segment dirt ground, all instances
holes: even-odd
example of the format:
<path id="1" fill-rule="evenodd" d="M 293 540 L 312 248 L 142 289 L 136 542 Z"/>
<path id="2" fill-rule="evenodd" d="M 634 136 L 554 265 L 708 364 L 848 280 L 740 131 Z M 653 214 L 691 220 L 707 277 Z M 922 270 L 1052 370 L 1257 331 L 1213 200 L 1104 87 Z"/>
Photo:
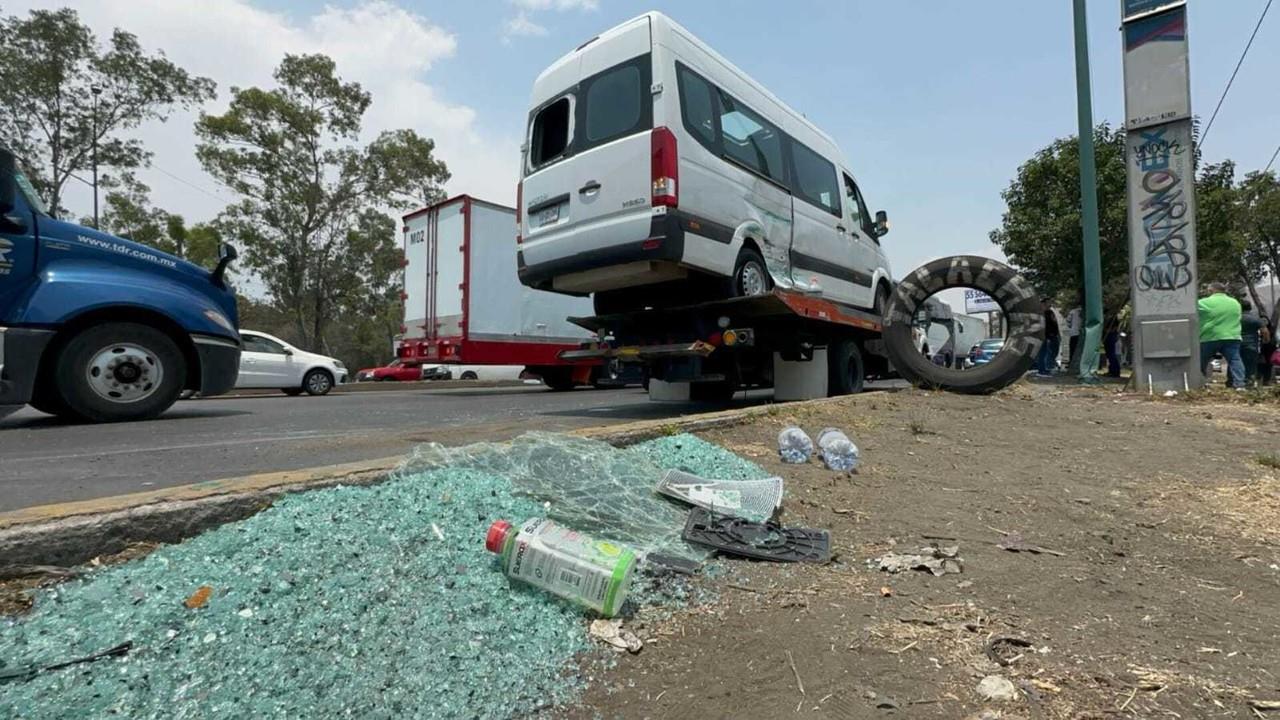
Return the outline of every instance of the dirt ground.
<path id="1" fill-rule="evenodd" d="M 785 478 L 784 524 L 831 528 L 837 558 L 826 567 L 727 561 L 728 573 L 698 580 L 718 590 L 719 600 L 664 618 L 645 613 L 626 622 L 648 643 L 639 655 L 618 655 L 616 667 L 603 673 L 587 666 L 593 685 L 572 718 L 1112 718 L 1280 718 L 1280 481 L 1276 477 L 1280 407 L 1274 396 L 1253 404 L 1231 395 L 1151 400 L 1115 390 L 1022 384 L 987 398 L 910 391 L 870 394 L 791 416 L 812 434 L 829 425 L 844 428 L 862 449 L 863 464 L 857 475 L 829 472 L 818 463 L 791 467 L 778 461 L 773 444 L 789 413 L 703 436 L 751 458 Z M 889 575 L 868 562 L 890 551 L 912 552 L 929 545 L 958 546 L 963 573 L 935 576 L 922 570 Z M 1005 701 L 983 700 L 976 688 L 990 674 L 1009 680 L 1017 696 Z M 997 546 L 1011 532 L 1042 552 L 1012 552 Z"/>

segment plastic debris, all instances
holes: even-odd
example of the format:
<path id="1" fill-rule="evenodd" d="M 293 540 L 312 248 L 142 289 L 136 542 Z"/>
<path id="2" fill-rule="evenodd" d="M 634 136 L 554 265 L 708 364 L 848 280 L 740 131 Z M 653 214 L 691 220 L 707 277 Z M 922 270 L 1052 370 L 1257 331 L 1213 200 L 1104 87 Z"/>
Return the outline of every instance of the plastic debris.
<path id="1" fill-rule="evenodd" d="M 690 512 L 683 534 L 685 541 L 705 545 L 724 553 L 762 560 L 785 562 L 803 562 L 824 563 L 830 560 L 830 535 L 828 530 L 797 528 L 785 528 L 775 523 L 757 523 L 733 517 L 716 515 L 704 509 L 695 507 Z"/>
<path id="2" fill-rule="evenodd" d="M 832 470 L 843 471 L 855 470 L 859 463 L 859 448 L 841 431 L 834 428 L 826 428 L 819 433 L 818 442 L 821 457 L 828 468 Z"/>
<path id="3" fill-rule="evenodd" d="M 495 521 L 489 529 L 486 539 L 486 549 L 500 556 L 503 569 L 509 576 L 595 610 L 606 617 L 612 617 L 624 603 L 630 588 L 630 578 L 637 562 L 633 549 L 610 542 L 598 540 L 543 518 L 534 518 L 527 521 L 517 530 L 506 520 Z"/>
<path id="4" fill-rule="evenodd" d="M 591 647 L 581 609 L 535 590 L 509 584 L 476 536 L 498 518 L 540 516 L 545 502 L 569 515 L 605 510 L 596 526 L 622 525 L 650 545 L 671 544 L 681 557 L 706 557 L 678 539 L 686 514 L 653 493 L 654 478 L 673 467 L 716 479 L 767 478 L 764 470 L 710 443 L 679 434 L 620 450 L 594 441 L 543 435 L 523 438 L 510 445 L 452 449 L 448 454 L 473 461 L 458 467 L 437 464 L 405 467 L 384 483 L 363 487 L 336 487 L 284 496 L 264 511 L 124 564 L 104 567 L 38 593 L 32 613 L 0 623 L 0 655 L 6 669 L 39 665 L 55 658 L 90 655 L 127 637 L 144 652 L 79 666 L 74 672 L 43 673 L 0 690 L 0 716 L 39 720 L 70 717 L 410 717 L 433 718 L 526 717 L 576 698 L 584 681 L 574 665 L 577 654 Z M 658 585 L 634 579 L 628 604 L 678 607 L 699 593 L 675 577 Z M 183 608 L 183 599 L 205 584 L 217 594 L 199 613 Z M 628 538 L 569 522 L 602 537 Z M 237 613 L 246 607 L 255 613 L 248 621 Z M 536 496 L 525 488 L 538 486 L 547 492 Z M 522 476 L 518 486 L 502 471 Z"/>
<path id="5" fill-rule="evenodd" d="M 793 464 L 802 464 L 808 462 L 814 451 L 814 444 L 811 438 L 800 428 L 793 426 L 789 426 L 780 432 L 778 439 L 779 453 L 783 462 Z"/>
<path id="6" fill-rule="evenodd" d="M 597 619 L 590 624 L 589 635 L 605 643 L 620 652 L 629 652 L 633 654 L 639 653 L 643 648 L 643 643 L 636 635 L 622 628 L 622 619 L 609 620 L 603 619 Z"/>
<path id="7" fill-rule="evenodd" d="M 1018 689 L 1008 678 L 998 675 L 990 675 L 983 678 L 977 686 L 977 693 L 984 699 L 990 701 L 1005 702 L 1016 701 L 1019 697 Z"/>
<path id="8" fill-rule="evenodd" d="M 1065 553 L 1043 547 L 1027 542 L 1020 533 L 1014 532 L 1005 535 L 997 545 L 999 548 L 1016 553 L 1025 552 L 1033 554 L 1047 554 L 1060 557 L 1065 556 Z"/>
<path id="9" fill-rule="evenodd" d="M 874 561 L 881 570 L 893 573 L 898 573 L 909 570 L 926 570 L 936 576 L 940 576 L 950 573 L 959 573 L 963 571 L 958 559 L 959 546 L 940 547 L 931 546 L 923 548 L 917 553 L 906 554 L 893 552 L 887 553 Z"/>
<path id="10" fill-rule="evenodd" d="M 91 663 L 105 658 L 122 656 L 128 653 L 133 647 L 133 643 L 128 641 L 103 651 L 70 660 L 44 665 L 32 665 L 27 667 L 14 669 L 0 669 L 0 682 L 4 682 L 16 680 L 30 680 L 42 673 L 54 671 L 80 664 Z"/>
<path id="11" fill-rule="evenodd" d="M 657 492 L 695 506 L 710 510 L 719 514 L 727 514 L 758 522 L 768 520 L 781 505 L 783 494 L 783 482 L 781 478 L 773 477 L 757 480 L 735 480 L 723 481 L 709 480 L 687 472 L 673 469 L 666 472 L 658 484 Z"/>
<path id="12" fill-rule="evenodd" d="M 203 607 L 208 601 L 212 592 L 212 588 L 206 585 L 200 587 L 188 597 L 184 602 L 185 607 L 189 609 L 197 609 Z"/>

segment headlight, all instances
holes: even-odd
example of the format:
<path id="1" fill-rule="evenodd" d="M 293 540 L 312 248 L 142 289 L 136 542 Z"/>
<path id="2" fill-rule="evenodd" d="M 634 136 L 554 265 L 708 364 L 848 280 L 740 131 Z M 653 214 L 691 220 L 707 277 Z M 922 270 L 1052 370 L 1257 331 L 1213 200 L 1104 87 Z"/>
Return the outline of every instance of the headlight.
<path id="1" fill-rule="evenodd" d="M 341 369 L 345 369 L 345 366 L 343 362 L 339 360 L 334 360 L 334 366 L 337 368 Z"/>
<path id="2" fill-rule="evenodd" d="M 236 333 L 237 329 L 225 315 L 213 309 L 208 309 L 204 311 L 204 316 L 217 325 L 232 333 Z"/>

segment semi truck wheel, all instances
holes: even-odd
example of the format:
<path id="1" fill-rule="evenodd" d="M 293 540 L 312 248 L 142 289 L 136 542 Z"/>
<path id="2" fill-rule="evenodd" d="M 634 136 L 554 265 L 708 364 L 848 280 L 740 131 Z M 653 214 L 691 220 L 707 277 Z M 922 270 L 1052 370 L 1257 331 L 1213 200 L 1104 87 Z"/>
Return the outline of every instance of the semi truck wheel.
<path id="1" fill-rule="evenodd" d="M 844 339 L 832 342 L 828 349 L 828 364 L 829 368 L 828 387 L 828 396 L 833 397 L 861 393 L 864 387 L 866 370 L 861 350 L 857 342 L 851 339 Z"/>
<path id="2" fill-rule="evenodd" d="M 55 392 L 68 411 L 63 415 L 94 422 L 136 421 L 156 417 L 174 404 L 185 383 L 187 368 L 183 353 L 168 335 L 152 327 L 135 323 L 106 323 L 82 331 L 70 339 L 59 352 L 54 363 Z"/>
<path id="3" fill-rule="evenodd" d="M 899 281 L 884 319 L 884 336 L 885 350 L 898 373 L 914 385 L 970 394 L 988 394 L 1004 388 L 1022 378 L 1030 368 L 1043 341 L 1044 323 L 1037 295 L 1029 283 L 1010 267 L 994 260 L 975 256 L 956 256 L 936 260 L 917 269 Z M 997 301 L 1008 323 L 1008 334 L 1003 348 L 989 364 L 964 370 L 941 367 L 934 364 L 917 350 L 912 335 L 917 312 L 927 299 L 941 291 L 952 288 L 972 288 L 982 291 Z"/>
<path id="4" fill-rule="evenodd" d="M 320 369 L 313 369 L 306 374 L 303 381 L 303 388 L 309 395 L 316 396 L 322 396 L 327 394 L 333 388 L 334 382 L 332 377 L 327 370 Z"/>

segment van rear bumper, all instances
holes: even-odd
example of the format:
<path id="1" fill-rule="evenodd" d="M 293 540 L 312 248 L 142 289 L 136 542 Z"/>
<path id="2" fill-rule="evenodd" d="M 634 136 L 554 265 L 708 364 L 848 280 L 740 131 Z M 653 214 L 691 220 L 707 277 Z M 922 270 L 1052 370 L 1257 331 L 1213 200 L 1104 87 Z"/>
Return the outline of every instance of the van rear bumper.
<path id="1" fill-rule="evenodd" d="M 213 396 L 226 393 L 234 387 L 237 380 L 240 364 L 241 346 L 235 342 L 225 338 L 193 334 L 192 338 L 200 361 L 200 383 L 199 392 L 204 396 Z"/>
<path id="2" fill-rule="evenodd" d="M 55 333 L 51 330 L 41 329 L 0 327 L 0 406 L 20 406 L 26 404 L 31 398 L 42 354 Z"/>
<path id="3" fill-rule="evenodd" d="M 517 255 L 518 275 L 522 284 L 541 290 L 554 291 L 553 285 L 555 278 L 581 272 L 638 262 L 661 261 L 681 262 L 684 252 L 684 230 L 679 213 L 670 212 L 652 217 L 650 232 L 647 238 L 558 258 L 550 261 L 533 265 L 527 265 L 522 250 Z"/>

